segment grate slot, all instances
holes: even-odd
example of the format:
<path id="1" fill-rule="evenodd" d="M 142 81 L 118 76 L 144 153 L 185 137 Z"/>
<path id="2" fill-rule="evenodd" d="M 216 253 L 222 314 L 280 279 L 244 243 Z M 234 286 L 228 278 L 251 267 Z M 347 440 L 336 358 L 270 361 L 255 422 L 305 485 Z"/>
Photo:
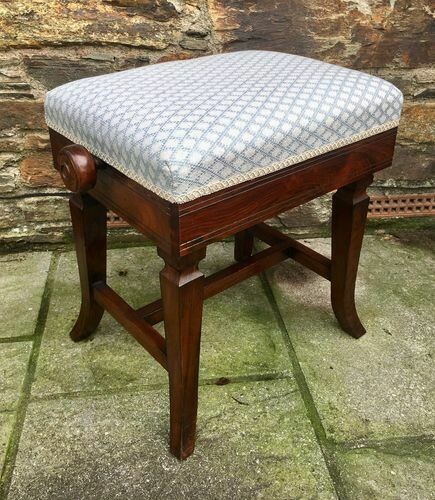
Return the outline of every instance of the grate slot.
<path id="1" fill-rule="evenodd" d="M 435 193 L 431 193 L 429 194 L 391 195 L 379 196 L 371 196 L 369 207 L 368 216 L 370 218 L 407 217 L 426 216 L 435 215 Z"/>

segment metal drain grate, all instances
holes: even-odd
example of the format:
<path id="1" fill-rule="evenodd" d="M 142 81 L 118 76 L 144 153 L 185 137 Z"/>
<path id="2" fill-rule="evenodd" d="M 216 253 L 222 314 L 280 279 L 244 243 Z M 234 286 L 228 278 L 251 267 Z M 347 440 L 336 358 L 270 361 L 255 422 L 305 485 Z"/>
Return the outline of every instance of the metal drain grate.
<path id="1" fill-rule="evenodd" d="M 435 193 L 427 194 L 394 195 L 386 196 L 371 196 L 368 213 L 368 218 L 372 219 L 377 218 L 402 217 L 411 217 L 435 215 Z M 108 211 L 107 220 L 109 228 L 126 228 L 131 227 L 123 219 L 112 211 Z"/>
<path id="2" fill-rule="evenodd" d="M 371 196 L 370 200 L 368 218 L 375 218 L 404 217 L 411 217 L 435 215 L 435 193 L 427 194 L 394 195 L 378 196 Z"/>

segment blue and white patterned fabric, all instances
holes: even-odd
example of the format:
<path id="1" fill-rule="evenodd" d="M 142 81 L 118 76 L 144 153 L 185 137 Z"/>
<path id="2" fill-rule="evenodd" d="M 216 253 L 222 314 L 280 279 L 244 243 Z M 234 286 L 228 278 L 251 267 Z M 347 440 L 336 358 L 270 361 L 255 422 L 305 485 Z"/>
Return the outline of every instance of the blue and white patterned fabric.
<path id="1" fill-rule="evenodd" d="M 56 88 L 47 94 L 45 105 L 47 125 L 88 150 L 142 185 L 169 201 L 182 203 L 305 160 L 392 128 L 398 125 L 403 100 L 401 92 L 391 84 L 377 77 L 304 57 L 269 51 L 244 51 L 171 62 L 75 81 Z"/>

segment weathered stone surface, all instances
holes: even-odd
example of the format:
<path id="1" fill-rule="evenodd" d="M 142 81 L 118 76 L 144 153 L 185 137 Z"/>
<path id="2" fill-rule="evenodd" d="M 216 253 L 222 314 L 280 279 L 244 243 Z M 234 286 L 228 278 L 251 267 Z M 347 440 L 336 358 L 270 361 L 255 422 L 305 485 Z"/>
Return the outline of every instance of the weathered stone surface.
<path id="1" fill-rule="evenodd" d="M 16 81 L 22 76 L 22 72 L 19 67 L 21 58 L 19 56 L 6 53 L 0 53 L 0 78 L 8 82 L 12 81 Z M 2 8 L 0 4 L 0 9 Z"/>
<path id="2" fill-rule="evenodd" d="M 374 186 L 412 188 L 427 188 L 431 191 L 435 185 L 435 149 L 433 145 L 429 144 L 416 147 L 413 145 L 405 145 L 397 144 L 395 150 L 394 159 L 392 167 L 382 170 L 375 175 Z"/>
<path id="3" fill-rule="evenodd" d="M 43 109 L 43 103 L 38 101 L 0 101 L 0 129 L 16 128 L 27 129 L 35 129 L 46 128 Z"/>
<path id="4" fill-rule="evenodd" d="M 8 410 L 12 410 L 16 408 L 20 395 L 22 386 L 27 369 L 31 346 L 31 342 L 19 342 L 8 344 L 0 344 L 0 412 Z"/>
<path id="5" fill-rule="evenodd" d="M 77 316 L 80 300 L 75 254 L 71 253 L 63 255 L 60 261 L 40 354 L 33 391 L 37 395 L 147 385 L 165 382 L 167 378 L 166 373 L 133 338 L 106 314 L 91 341 L 75 343 L 69 339 L 68 334 Z M 201 380 L 250 376 L 274 377 L 289 373 L 291 368 L 282 336 L 258 278 L 253 278 L 207 301 L 204 310 L 200 372 Z M 112 287 L 134 307 L 139 307 L 160 297 L 158 274 L 164 265 L 153 247 L 113 250 L 109 252 L 109 281 Z M 231 262 L 232 244 L 218 244 L 211 247 L 203 268 L 208 273 Z M 161 324 L 159 330 L 164 331 Z"/>
<path id="6" fill-rule="evenodd" d="M 32 393 L 36 395 L 83 391 L 132 385 L 163 383 L 167 378 L 166 373 L 144 349 L 107 314 L 104 315 L 101 325 L 91 340 L 77 343 L 73 342 L 68 335 L 77 317 L 80 305 L 80 289 L 75 255 L 71 252 L 61 256 L 56 274 L 47 321 L 40 352 Z M 140 248 L 109 251 L 109 284 L 136 308 L 158 298 L 158 273 L 162 267 L 153 248 Z"/>
<path id="7" fill-rule="evenodd" d="M 429 35 L 432 29 L 433 19 L 430 0 L 413 0 L 411 9 L 407 2 L 401 1 L 387 3 L 383 2 L 375 2 L 372 8 L 371 3 L 365 1 L 355 3 L 358 10 L 358 3 L 368 7 L 366 12 L 360 12 L 364 16 L 358 24 L 352 27 L 352 41 L 359 45 L 355 65 L 359 67 L 378 67 L 389 66 L 414 68 L 425 63 L 430 60 L 430 54 L 434 47 L 434 39 Z"/>
<path id="8" fill-rule="evenodd" d="M 50 151 L 50 147 L 49 136 L 47 132 L 40 132 L 38 133 L 29 133 L 25 135 L 23 145 L 23 149 L 28 150 L 46 151 Z"/>
<path id="9" fill-rule="evenodd" d="M 402 114 L 398 135 L 399 142 L 411 141 L 418 143 L 435 143 L 435 103 L 418 103 L 414 104 L 409 104 L 405 105 Z"/>
<path id="10" fill-rule="evenodd" d="M 26 243 L 62 243 L 71 241 L 71 226 L 67 196 L 46 195 L 48 196 L 31 196 L 15 199 L 11 197 L 0 198 L 0 240 L 2 244 L 11 248 L 15 245 L 16 249 L 22 246 L 26 247 Z"/>
<path id="11" fill-rule="evenodd" d="M 177 19 L 169 19 L 168 13 L 173 11 L 174 17 L 178 17 L 176 10 L 171 10 L 175 3 L 163 0 L 152 2 L 148 1 L 134 2 L 135 6 L 120 8 L 113 4 L 132 3 L 120 0 L 116 2 L 103 2 L 96 0 L 72 2 L 64 2 L 59 0 L 2 3 L 0 7 L 0 47 L 6 48 L 17 47 L 34 47 L 90 43 L 98 45 L 117 44 L 136 46 L 152 49 L 164 49 L 171 43 L 177 30 Z M 164 17 L 168 18 L 165 23 L 160 22 Z"/>
<path id="12" fill-rule="evenodd" d="M 404 94 L 408 98 L 428 99 L 435 96 L 432 95 L 435 85 L 435 67 L 422 67 L 420 68 L 411 69 L 395 68 L 379 68 L 376 70 L 372 70 L 371 73 L 389 81 L 398 87 Z"/>
<path id="13" fill-rule="evenodd" d="M 269 276 L 278 305 L 328 437 L 335 441 L 373 439 L 429 434 L 434 433 L 435 409 L 432 401 L 435 385 L 433 366 L 434 348 L 433 297 L 435 292 L 433 248 L 433 239 L 417 234 L 412 239 L 389 237 L 366 237 L 360 266 L 356 300 L 361 319 L 367 330 L 367 334 L 357 341 L 341 331 L 333 315 L 329 300 L 329 283 L 298 265 L 283 264 L 270 270 Z M 309 242 L 318 250 L 328 254 L 329 241 L 320 239 Z"/>
<path id="14" fill-rule="evenodd" d="M 331 195 L 329 194 L 311 201 L 282 214 L 278 217 L 285 227 L 293 229 L 299 229 L 303 230 L 309 227 L 324 225 L 330 222 L 331 214 Z"/>
<path id="15" fill-rule="evenodd" d="M 435 498 L 433 485 L 435 477 L 435 448 L 433 443 L 420 444 L 417 439 L 415 445 L 412 440 L 406 445 L 399 443 L 388 446 L 384 449 L 369 449 L 353 450 L 338 456 L 338 463 L 341 470 L 341 475 L 347 491 L 348 497 L 357 500 L 394 500 L 399 499 L 430 500 Z"/>
<path id="16" fill-rule="evenodd" d="M 29 224 L 36 223 L 49 226 L 51 224 L 61 221 L 66 223 L 70 227 L 70 222 L 68 205 L 68 201 L 66 197 L 55 196 L 35 197 L 30 196 L 23 198 L 15 199 L 6 197 L 0 200 L 0 209 L 2 216 L 0 219 L 0 229 L 4 229 L 9 228 L 15 232 L 18 237 L 27 230 Z"/>
<path id="17" fill-rule="evenodd" d="M 20 253 L 0 256 L 0 287 L 2 299 L 0 303 L 0 315 L 1 319 L 0 337 L 11 337 L 32 335 L 35 328 L 51 256 L 48 252 L 30 254 Z"/>
<path id="18" fill-rule="evenodd" d="M 69 58 L 64 58 L 47 54 L 39 54 L 24 58 L 24 62 L 28 75 L 44 85 L 44 87 L 48 90 L 71 81 L 83 78 L 95 76 L 110 72 L 112 65 L 109 61 L 76 60 Z"/>
<path id="19" fill-rule="evenodd" d="M 0 130 L 0 152 L 11 153 L 16 153 L 22 151 L 22 137 L 20 133 L 15 130 Z"/>
<path id="20" fill-rule="evenodd" d="M 184 52 L 178 52 L 176 53 L 170 53 L 163 56 L 159 58 L 156 62 L 159 63 L 168 62 L 178 60 L 183 60 L 188 59 L 193 57 L 190 53 Z"/>
<path id="21" fill-rule="evenodd" d="M 22 222 L 23 220 L 22 214 L 18 213 L 15 205 L 15 200 L 0 199 L 0 210 L 2 215 L 0 218 L 0 230 L 5 229 L 18 227 L 18 224 Z"/>
<path id="22" fill-rule="evenodd" d="M 36 498 L 40 499 L 67 498 L 215 499 L 270 498 L 276 499 L 303 498 L 332 499 L 336 497 L 303 403 L 293 381 L 285 380 L 201 387 L 200 394 L 198 437 L 195 452 L 186 462 L 180 462 L 170 455 L 167 448 L 168 418 L 168 400 L 165 391 L 144 391 L 138 394 L 85 398 L 61 399 L 33 402 L 29 407 L 8 499 Z"/>
<path id="23" fill-rule="evenodd" d="M 52 196 L 50 197 L 34 197 L 24 198 L 17 204 L 22 212 L 25 223 L 32 223 L 36 222 L 43 223 L 51 223 L 61 221 L 67 221 L 70 226 L 70 217 L 68 205 L 68 197 Z"/>
<path id="24" fill-rule="evenodd" d="M 33 99 L 35 95 L 31 92 L 31 88 L 28 83 L 20 82 L 0 82 L 0 100 L 7 99 Z"/>
<path id="25" fill-rule="evenodd" d="M 253 49 L 284 50 L 283 51 L 305 54 L 309 49 L 310 42 L 308 36 L 301 37 L 301 29 L 297 25 L 299 19 L 306 15 L 307 10 L 303 2 L 293 2 L 291 6 L 287 0 L 255 0 L 247 2 L 240 2 L 232 0 L 208 0 L 209 8 L 215 31 L 217 32 L 226 50 Z M 293 30 L 293 36 L 289 35 Z"/>
<path id="26" fill-rule="evenodd" d="M 176 2 L 172 2 L 167 0 L 103 0 L 103 2 L 114 6 L 123 8 L 128 15 L 142 15 L 150 19 L 153 19 L 159 21 L 167 21 L 172 18 L 177 16 L 178 12 L 176 6 Z"/>
<path id="27" fill-rule="evenodd" d="M 2 248 L 5 250 L 15 251 L 19 249 L 27 250 L 32 246 L 40 248 L 41 243 L 45 247 L 49 245 L 53 247 L 66 244 L 73 244 L 73 239 L 71 225 L 68 221 L 53 223 L 41 223 L 29 224 L 15 228 L 8 228 L 0 229 L 0 237 Z M 123 242 L 123 232 L 118 230 L 116 234 L 119 235 L 117 242 Z"/>
<path id="28" fill-rule="evenodd" d="M 151 63 L 184 59 L 221 51 L 252 49 L 272 49 L 304 55 L 370 72 L 395 83 L 405 93 L 406 103 L 400 128 L 394 167 L 377 175 L 375 184 L 379 192 L 411 190 L 433 190 L 434 113 L 435 71 L 431 64 L 433 10 L 430 0 L 416 0 L 411 3 L 401 0 L 324 0 L 317 2 L 306 0 L 251 0 L 243 2 L 236 0 L 99 0 L 66 2 L 62 0 L 36 1 L 19 1 L 0 2 L 0 69 L 0 152 L 21 154 L 21 178 L 16 167 L 4 169 L 0 175 L 0 193 L 16 196 L 16 208 L 8 206 L 0 221 L 0 240 L 17 241 L 47 239 L 52 232 L 53 241 L 68 238 L 69 224 L 60 225 L 35 214 L 32 223 L 18 224 L 23 218 L 22 195 L 51 192 L 61 187 L 56 173 L 48 167 L 41 152 L 48 151 L 46 139 L 38 138 L 46 129 L 42 103 L 46 90 L 75 79 L 138 67 Z M 282 221 L 296 233 L 317 234 L 329 220 L 320 201 L 283 215 Z M 39 208 L 30 200 L 25 203 L 27 210 Z"/>
<path id="29" fill-rule="evenodd" d="M 188 36 L 183 38 L 180 42 L 180 46 L 184 48 L 184 49 L 193 50 L 205 51 L 209 48 L 209 44 L 208 40 L 198 37 L 190 37 Z"/>
<path id="30" fill-rule="evenodd" d="M 415 0 L 412 9 L 403 1 L 393 3 L 360 1 L 356 2 L 349 2 L 345 0 L 324 0 L 320 2 L 301 0 L 290 2 L 283 0 L 251 0 L 247 2 L 240 2 L 236 0 L 209 0 L 210 10 L 215 28 L 227 50 L 250 49 L 271 49 L 311 56 L 315 55 L 320 58 L 360 68 L 375 68 L 388 66 L 415 67 L 428 61 L 433 41 L 428 34 L 432 20 L 429 0 Z"/>
<path id="31" fill-rule="evenodd" d="M 150 62 L 150 58 L 146 56 L 135 56 L 133 57 L 127 57 L 120 60 L 115 60 L 115 69 L 119 71 L 131 69 L 148 65 Z"/>
<path id="32" fill-rule="evenodd" d="M 23 183 L 32 186 L 37 186 L 64 187 L 64 184 L 58 171 L 53 166 L 53 160 L 50 152 L 40 152 L 27 157 L 20 162 L 20 172 Z"/>
<path id="33" fill-rule="evenodd" d="M 16 188 L 18 183 L 18 174 L 16 166 L 17 160 L 17 156 L 12 154 L 0 153 L 0 194 L 13 192 Z"/>

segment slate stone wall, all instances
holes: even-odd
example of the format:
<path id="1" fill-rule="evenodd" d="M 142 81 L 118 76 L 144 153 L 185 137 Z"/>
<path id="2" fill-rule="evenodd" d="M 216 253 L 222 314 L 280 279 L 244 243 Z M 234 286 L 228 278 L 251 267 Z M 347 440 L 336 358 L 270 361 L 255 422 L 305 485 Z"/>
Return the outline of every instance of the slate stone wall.
<path id="1" fill-rule="evenodd" d="M 65 192 L 58 176 L 52 167 L 47 134 L 43 116 L 43 98 L 46 91 L 58 85 L 76 79 L 174 59 L 195 57 L 204 54 L 255 48 L 279 50 L 313 57 L 370 72 L 392 81 L 405 92 L 406 100 L 394 167 L 377 176 L 374 191 L 383 193 L 402 192 L 430 192 L 434 190 L 434 71 L 433 3 L 429 0 L 80 0 L 8 0 L 0 3 L 0 241 L 17 242 L 61 241 L 68 232 L 69 224 Z M 317 226 L 329 219 L 327 200 L 320 200 L 282 216 L 281 221 L 290 227 Z"/>

